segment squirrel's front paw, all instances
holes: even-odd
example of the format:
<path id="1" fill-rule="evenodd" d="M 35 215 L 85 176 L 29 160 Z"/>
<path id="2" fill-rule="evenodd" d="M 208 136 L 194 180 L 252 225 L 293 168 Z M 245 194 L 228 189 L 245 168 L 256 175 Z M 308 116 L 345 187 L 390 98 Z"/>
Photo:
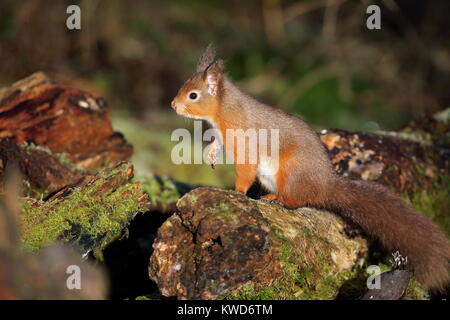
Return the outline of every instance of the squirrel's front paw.
<path id="1" fill-rule="evenodd" d="M 209 164 L 210 164 L 213 169 L 215 169 L 215 165 L 217 164 L 217 149 L 219 149 L 215 146 L 211 146 L 211 147 L 208 151 L 207 156 L 207 160 Z"/>
<path id="2" fill-rule="evenodd" d="M 217 139 L 209 145 L 207 151 L 206 160 L 211 166 L 214 170 L 218 161 L 218 157 L 219 157 L 222 146 L 218 140 Z"/>

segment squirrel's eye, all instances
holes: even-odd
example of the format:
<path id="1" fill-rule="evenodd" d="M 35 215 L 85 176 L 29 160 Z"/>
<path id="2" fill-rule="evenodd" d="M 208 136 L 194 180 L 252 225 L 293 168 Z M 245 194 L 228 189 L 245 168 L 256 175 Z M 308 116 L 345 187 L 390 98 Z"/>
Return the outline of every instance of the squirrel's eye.
<path id="1" fill-rule="evenodd" d="M 192 91 L 189 95 L 189 97 L 192 101 L 193 100 L 197 99 L 198 95 L 197 93 L 193 92 Z"/>

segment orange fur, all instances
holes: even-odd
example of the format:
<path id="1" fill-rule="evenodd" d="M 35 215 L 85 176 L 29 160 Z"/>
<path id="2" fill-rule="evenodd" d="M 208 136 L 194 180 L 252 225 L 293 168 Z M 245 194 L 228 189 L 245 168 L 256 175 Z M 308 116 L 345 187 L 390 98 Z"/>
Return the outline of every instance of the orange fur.
<path id="1" fill-rule="evenodd" d="M 235 166 L 236 170 L 235 190 L 239 192 L 246 193 L 254 181 L 256 177 L 256 165 L 242 164 L 238 164 Z"/>

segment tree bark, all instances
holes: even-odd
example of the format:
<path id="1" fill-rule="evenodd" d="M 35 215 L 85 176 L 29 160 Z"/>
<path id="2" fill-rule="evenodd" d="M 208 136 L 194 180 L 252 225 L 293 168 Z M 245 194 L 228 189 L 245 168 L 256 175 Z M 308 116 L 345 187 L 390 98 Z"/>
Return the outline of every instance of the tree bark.
<path id="1" fill-rule="evenodd" d="M 113 131 L 108 115 L 106 103 L 103 99 L 86 92 L 55 83 L 42 73 L 36 73 L 16 83 L 7 88 L 0 90 L 0 138 L 7 138 L 18 144 L 27 143 L 47 147 L 54 153 L 65 153 L 70 161 L 86 169 L 93 170 L 107 166 L 112 168 L 121 161 L 128 161 L 132 153 L 132 146 L 128 144 L 121 134 Z"/>
<path id="2" fill-rule="evenodd" d="M 446 109 L 440 113 L 415 121 L 395 132 L 373 133 L 355 132 L 343 130 L 324 130 L 320 133 L 320 137 L 326 148 L 336 171 L 340 174 L 353 178 L 377 182 L 386 186 L 398 193 L 413 193 L 420 190 L 431 191 L 435 188 L 435 184 L 442 176 L 450 174 L 450 140 L 447 135 L 450 130 L 450 109 Z"/>

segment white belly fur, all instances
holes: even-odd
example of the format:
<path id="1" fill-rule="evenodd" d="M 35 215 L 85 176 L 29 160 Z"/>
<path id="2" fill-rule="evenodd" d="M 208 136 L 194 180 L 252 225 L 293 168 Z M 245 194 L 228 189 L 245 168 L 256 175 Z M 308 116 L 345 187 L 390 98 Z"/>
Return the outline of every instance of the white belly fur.
<path id="1" fill-rule="evenodd" d="M 271 160 L 267 158 L 263 159 L 261 159 L 257 171 L 257 175 L 260 182 L 270 193 L 277 193 L 276 176 L 277 171 L 276 168 L 278 167 L 273 165 Z"/>

